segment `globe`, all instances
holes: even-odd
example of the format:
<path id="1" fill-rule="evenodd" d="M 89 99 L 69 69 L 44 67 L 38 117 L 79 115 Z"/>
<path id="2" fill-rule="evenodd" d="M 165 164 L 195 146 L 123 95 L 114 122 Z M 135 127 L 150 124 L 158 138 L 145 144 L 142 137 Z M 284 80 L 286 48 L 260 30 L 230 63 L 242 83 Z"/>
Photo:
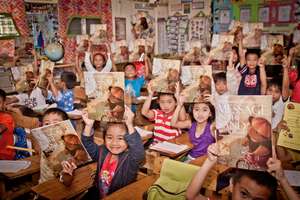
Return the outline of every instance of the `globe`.
<path id="1" fill-rule="evenodd" d="M 64 55 L 64 50 L 63 46 L 59 43 L 51 43 L 47 45 L 45 49 L 45 54 L 48 58 L 50 60 L 54 62 L 58 61 L 62 59 Z"/>

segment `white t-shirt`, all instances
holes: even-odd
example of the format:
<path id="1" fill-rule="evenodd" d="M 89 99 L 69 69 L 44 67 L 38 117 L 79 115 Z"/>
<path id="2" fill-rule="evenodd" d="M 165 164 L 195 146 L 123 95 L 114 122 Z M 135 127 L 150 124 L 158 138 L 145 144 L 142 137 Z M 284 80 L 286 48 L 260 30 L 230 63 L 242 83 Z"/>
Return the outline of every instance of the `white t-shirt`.
<path id="1" fill-rule="evenodd" d="M 282 119 L 284 114 L 285 103 L 282 98 L 281 96 L 280 99 L 272 105 L 272 110 L 273 114 L 272 117 L 272 129 L 276 128 L 279 123 Z"/>
<path id="2" fill-rule="evenodd" d="M 31 93 L 29 96 L 27 93 L 23 93 L 16 95 L 17 99 L 19 100 L 19 104 L 24 105 L 30 108 L 38 107 L 42 106 L 46 104 L 46 100 L 42 93 L 42 90 L 38 87 L 36 87 Z"/>

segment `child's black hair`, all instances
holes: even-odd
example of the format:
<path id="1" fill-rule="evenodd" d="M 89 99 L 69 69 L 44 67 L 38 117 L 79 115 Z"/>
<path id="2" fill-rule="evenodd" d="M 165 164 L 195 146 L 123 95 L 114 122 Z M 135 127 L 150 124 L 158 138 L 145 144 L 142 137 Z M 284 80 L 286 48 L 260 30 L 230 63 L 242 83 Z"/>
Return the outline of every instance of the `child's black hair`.
<path id="1" fill-rule="evenodd" d="M 173 93 L 159 92 L 158 95 L 158 100 L 159 100 L 161 96 L 172 96 L 176 103 L 177 101 L 174 94 Z"/>
<path id="2" fill-rule="evenodd" d="M 130 65 L 132 65 L 136 70 L 136 68 L 135 64 L 131 62 L 128 62 L 124 64 L 124 71 L 126 67 Z"/>
<path id="3" fill-rule="evenodd" d="M 227 81 L 226 77 L 226 73 L 224 72 L 221 72 L 214 74 L 213 78 L 215 83 L 218 83 L 216 82 L 220 81 L 226 82 Z"/>
<path id="4" fill-rule="evenodd" d="M 258 56 L 259 59 L 260 55 L 260 49 L 247 49 L 246 54 L 245 52 L 245 57 L 246 59 L 249 54 L 254 54 Z"/>
<path id="5" fill-rule="evenodd" d="M 61 79 L 64 83 L 65 82 L 67 89 L 73 89 L 76 83 L 76 75 L 72 72 L 64 71 L 61 75 Z"/>
<path id="6" fill-rule="evenodd" d="M 46 116 L 50 114 L 55 114 L 59 115 L 62 119 L 64 122 L 64 120 L 68 120 L 69 118 L 66 112 L 58 108 L 50 108 L 48 109 L 47 109 L 43 115 L 42 120 L 46 117 L 44 116 Z"/>
<path id="7" fill-rule="evenodd" d="M 193 115 L 193 109 L 195 104 L 197 104 L 201 103 L 205 104 L 209 107 L 211 114 L 211 116 L 206 120 L 210 123 L 212 123 L 215 119 L 215 109 L 213 105 L 209 102 L 196 102 L 198 103 L 194 103 L 189 106 L 188 112 L 193 122 L 197 122 L 196 121 Z"/>
<path id="8" fill-rule="evenodd" d="M 2 100 L 5 101 L 6 99 L 6 92 L 4 90 L 0 89 L 0 98 L 4 99 Z"/>
<path id="9" fill-rule="evenodd" d="M 276 78 L 272 78 L 272 79 L 268 81 L 267 88 L 267 89 L 271 87 L 278 87 L 281 92 L 282 90 L 282 79 Z"/>
<path id="10" fill-rule="evenodd" d="M 124 129 L 126 132 L 127 133 L 128 133 L 128 129 L 125 123 L 119 122 L 109 122 L 107 125 L 107 127 L 105 131 L 104 130 L 103 139 L 104 137 L 104 140 L 107 133 L 107 129 L 108 131 L 109 127 L 114 126 L 118 126 L 124 128 Z"/>
<path id="11" fill-rule="evenodd" d="M 272 175 L 265 171 L 255 171 L 242 169 L 238 169 L 234 175 L 233 178 L 233 185 L 234 185 L 240 181 L 242 177 L 247 177 L 256 182 L 258 185 L 266 187 L 270 190 L 270 197 L 267 199 L 272 200 L 276 200 L 276 193 L 278 185 L 276 178 L 272 176 Z"/>

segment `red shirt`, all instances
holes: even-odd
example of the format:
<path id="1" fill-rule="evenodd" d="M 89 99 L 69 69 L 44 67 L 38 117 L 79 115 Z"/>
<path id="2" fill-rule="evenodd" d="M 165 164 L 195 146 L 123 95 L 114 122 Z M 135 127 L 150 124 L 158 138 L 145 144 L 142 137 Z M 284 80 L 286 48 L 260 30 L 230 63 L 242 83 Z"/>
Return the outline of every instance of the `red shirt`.
<path id="1" fill-rule="evenodd" d="M 290 84 L 293 86 L 293 90 L 292 92 L 291 99 L 293 102 L 300 103 L 300 80 L 296 80 L 298 79 L 298 72 L 295 68 L 295 70 L 291 70 L 289 73 Z"/>
<path id="2" fill-rule="evenodd" d="M 109 190 L 109 188 L 111 184 L 113 178 L 118 164 L 118 160 L 113 160 L 111 161 L 112 154 L 110 152 L 106 157 L 103 163 L 101 170 L 99 174 L 99 179 L 101 180 L 102 186 L 100 189 L 100 193 L 102 197 L 105 197 Z"/>
<path id="3" fill-rule="evenodd" d="M 0 160 L 13 160 L 15 157 L 15 150 L 6 148 L 7 145 L 11 145 L 12 147 L 14 144 L 13 133 L 15 125 L 13 117 L 9 114 L 4 112 L 0 112 L 0 124 L 4 125 L 8 129 L 1 134 L 0 135 Z"/>

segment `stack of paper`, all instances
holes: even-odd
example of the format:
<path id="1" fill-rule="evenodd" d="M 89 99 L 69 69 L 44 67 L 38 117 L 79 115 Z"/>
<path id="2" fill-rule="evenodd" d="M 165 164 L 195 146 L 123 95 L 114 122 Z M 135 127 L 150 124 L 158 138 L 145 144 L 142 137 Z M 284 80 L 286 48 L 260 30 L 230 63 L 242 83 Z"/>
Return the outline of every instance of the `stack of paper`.
<path id="1" fill-rule="evenodd" d="M 31 164 L 31 162 L 30 161 L 14 160 L 16 161 L 10 160 L 0 160 L 0 173 L 15 173 L 23 169 L 24 169 L 28 168 Z"/>
<path id="2" fill-rule="evenodd" d="M 291 186 L 295 186 L 299 187 L 300 185 L 300 171 L 290 170 L 284 170 L 284 173 L 286 177 L 287 178 L 289 183 Z"/>
<path id="3" fill-rule="evenodd" d="M 139 133 L 142 138 L 146 137 L 150 136 L 149 137 L 153 135 L 153 132 L 152 131 L 148 131 L 137 126 L 133 127 L 135 128 L 138 133 Z"/>
<path id="4" fill-rule="evenodd" d="M 188 147 L 187 145 L 180 145 L 172 143 L 165 141 L 164 142 L 158 143 L 150 147 L 150 149 L 155 150 L 161 151 L 163 152 L 167 151 L 166 152 L 179 153 L 189 148 Z"/>

